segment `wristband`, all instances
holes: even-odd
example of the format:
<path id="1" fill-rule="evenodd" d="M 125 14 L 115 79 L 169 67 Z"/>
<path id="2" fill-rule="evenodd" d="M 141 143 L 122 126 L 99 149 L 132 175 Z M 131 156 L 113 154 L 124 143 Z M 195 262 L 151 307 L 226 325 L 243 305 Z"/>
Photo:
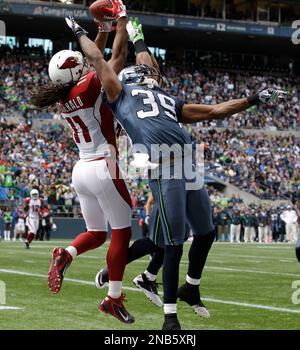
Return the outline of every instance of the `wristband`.
<path id="1" fill-rule="evenodd" d="M 248 96 L 247 99 L 250 106 L 252 106 L 256 105 L 260 103 L 259 96 L 258 94 L 253 94 L 255 95 Z"/>
<path id="2" fill-rule="evenodd" d="M 149 52 L 148 49 L 147 44 L 146 46 L 145 42 L 142 39 L 138 40 L 138 41 L 134 43 L 135 50 L 137 54 L 143 52 Z"/>
<path id="3" fill-rule="evenodd" d="M 77 31 L 76 35 L 79 40 L 80 38 L 81 37 L 84 35 L 87 35 L 87 32 L 83 30 L 78 32 Z"/>

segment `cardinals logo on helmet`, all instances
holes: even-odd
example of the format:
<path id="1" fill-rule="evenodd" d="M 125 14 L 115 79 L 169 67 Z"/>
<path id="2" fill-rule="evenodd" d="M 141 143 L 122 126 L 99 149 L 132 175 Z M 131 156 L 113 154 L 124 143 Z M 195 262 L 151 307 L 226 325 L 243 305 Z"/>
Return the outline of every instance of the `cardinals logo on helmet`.
<path id="1" fill-rule="evenodd" d="M 76 57 L 68 57 L 63 64 L 59 67 L 57 68 L 62 69 L 69 69 L 74 68 L 79 65 L 79 64 Z"/>

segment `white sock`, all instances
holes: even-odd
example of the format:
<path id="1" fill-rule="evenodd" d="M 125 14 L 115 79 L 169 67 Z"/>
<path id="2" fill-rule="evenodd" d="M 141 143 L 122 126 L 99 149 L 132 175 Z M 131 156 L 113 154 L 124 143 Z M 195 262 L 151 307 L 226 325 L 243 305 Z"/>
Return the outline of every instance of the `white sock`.
<path id="1" fill-rule="evenodd" d="M 164 314 L 176 314 L 177 312 L 177 304 L 164 304 L 163 309 L 164 307 Z"/>
<path id="2" fill-rule="evenodd" d="M 77 257 L 78 252 L 77 254 L 77 250 L 76 248 L 72 246 L 68 246 L 66 249 L 66 251 L 68 251 L 72 257 L 74 261 L 74 259 Z"/>
<path id="3" fill-rule="evenodd" d="M 186 282 L 187 282 L 192 285 L 196 285 L 196 286 L 200 285 L 200 279 L 194 279 L 190 277 L 187 275 L 186 276 Z"/>
<path id="4" fill-rule="evenodd" d="M 109 285 L 108 296 L 110 296 L 112 298 L 119 298 L 121 296 L 122 286 L 122 282 L 120 281 L 109 281 Z"/>
<path id="5" fill-rule="evenodd" d="M 146 276 L 150 281 L 155 281 L 156 279 L 156 275 L 151 274 L 151 273 L 146 270 L 145 269 L 144 273 Z"/>

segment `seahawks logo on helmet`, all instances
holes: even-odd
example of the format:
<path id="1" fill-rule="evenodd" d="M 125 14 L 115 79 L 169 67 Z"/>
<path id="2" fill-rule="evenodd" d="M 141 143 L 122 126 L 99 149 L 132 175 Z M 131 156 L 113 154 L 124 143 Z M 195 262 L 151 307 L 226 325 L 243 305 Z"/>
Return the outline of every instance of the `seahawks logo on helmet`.
<path id="1" fill-rule="evenodd" d="M 127 85 L 145 85 L 149 87 L 157 86 L 161 87 L 164 82 L 164 78 L 157 69 L 148 65 L 136 65 L 125 68 L 121 71 L 119 75 L 119 80 L 123 83 Z"/>

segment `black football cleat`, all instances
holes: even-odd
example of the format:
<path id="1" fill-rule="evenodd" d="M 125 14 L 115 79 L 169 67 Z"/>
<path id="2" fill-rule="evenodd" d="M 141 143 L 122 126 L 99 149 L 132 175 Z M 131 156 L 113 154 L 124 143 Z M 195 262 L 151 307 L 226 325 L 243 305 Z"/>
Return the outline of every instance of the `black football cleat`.
<path id="1" fill-rule="evenodd" d="M 179 321 L 177 317 L 177 314 L 165 314 L 165 318 L 164 323 L 162 329 L 163 330 L 181 330 L 181 327 Z"/>
<path id="2" fill-rule="evenodd" d="M 97 274 L 95 278 L 95 286 L 99 289 L 101 289 L 107 286 L 109 281 L 108 271 L 106 267 L 102 269 L 101 269 Z"/>
<path id="3" fill-rule="evenodd" d="M 200 296 L 199 287 L 200 286 L 195 286 L 190 284 L 186 282 L 186 283 L 179 288 L 177 292 L 177 295 L 178 299 L 185 302 L 193 308 L 194 312 L 200 316 L 205 318 L 209 318 L 210 317 L 210 313 L 209 312 L 201 300 Z"/>
<path id="4" fill-rule="evenodd" d="M 157 285 L 156 281 L 150 281 L 144 273 L 141 274 L 134 278 L 133 282 L 137 287 L 143 291 L 146 296 L 151 302 L 160 307 L 164 304 L 163 303 L 160 298 L 158 294 Z"/>

